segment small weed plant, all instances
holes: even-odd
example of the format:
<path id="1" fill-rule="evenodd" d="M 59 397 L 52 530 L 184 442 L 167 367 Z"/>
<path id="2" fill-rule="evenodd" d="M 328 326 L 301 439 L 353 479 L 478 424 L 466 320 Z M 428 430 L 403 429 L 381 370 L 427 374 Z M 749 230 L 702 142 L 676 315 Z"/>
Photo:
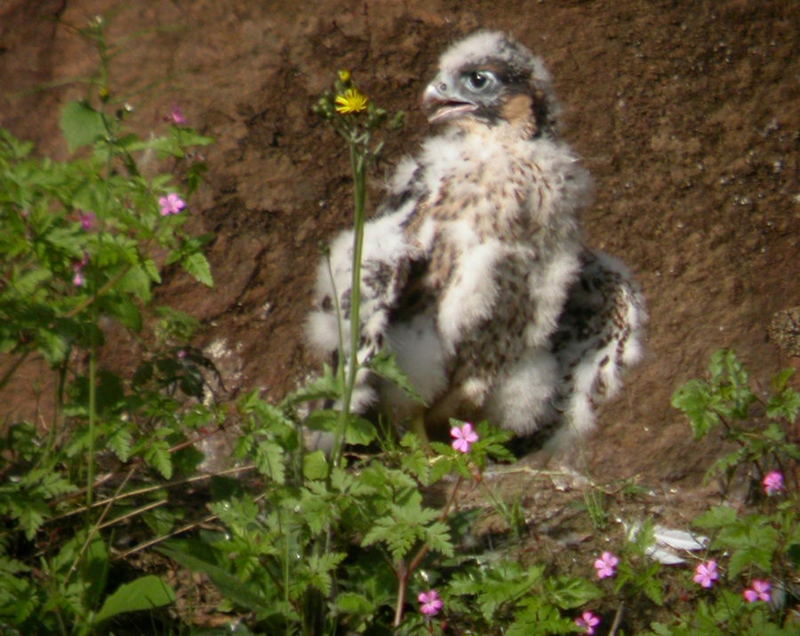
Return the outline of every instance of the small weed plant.
<path id="1" fill-rule="evenodd" d="M 693 380 L 674 393 L 673 404 L 688 416 L 696 438 L 718 435 L 736 448 L 709 470 L 729 492 L 737 483 L 753 484 L 746 501 L 715 506 L 693 521 L 697 531 L 708 535 L 704 553 L 690 565 L 663 566 L 654 559 L 655 522 L 644 520 L 636 532 L 615 536 L 609 522 L 613 495 L 598 488 L 584 497 L 587 526 L 608 536 L 605 549 L 558 569 L 548 554 L 524 549 L 531 530 L 518 500 L 511 505 L 491 489 L 485 472 L 490 463 L 511 462 L 507 434 L 484 423 L 452 422 L 452 443 L 423 444 L 415 434 L 396 435 L 351 412 L 355 376 L 364 367 L 415 394 L 389 354 L 358 361 L 360 261 L 366 205 L 366 174 L 380 153 L 382 135 L 401 121 L 375 105 L 343 70 L 315 109 L 348 144 L 354 186 L 354 251 L 350 332 L 340 329 L 340 349 L 352 354 L 276 404 L 251 391 L 233 404 L 215 405 L 204 378 L 213 365 L 189 343 L 197 324 L 190 316 L 153 302 L 164 268 L 181 267 L 205 286 L 213 283 L 202 249 L 209 239 L 184 230 L 204 167 L 195 149 L 212 141 L 194 132 L 176 107 L 161 135 L 143 139 L 128 130 L 130 107 L 116 101 L 108 82 L 108 62 L 116 51 L 106 40 L 103 19 L 95 19 L 82 32 L 100 51 L 101 66 L 85 99 L 65 105 L 60 124 L 73 156 L 64 162 L 33 157 L 31 146 L 0 131 L 1 316 L 2 386 L 14 384 L 32 360 L 44 360 L 52 372 L 37 385 L 52 407 L 25 421 L 5 415 L 0 433 L 0 625 L 7 634 L 159 633 L 362 634 L 795 634 L 800 628 L 797 615 L 800 530 L 798 519 L 798 396 L 788 371 L 776 376 L 769 397 L 759 397 L 732 351 L 714 353 L 708 380 Z M 463 503 L 468 490 L 481 490 L 507 525 L 507 538 L 490 549 L 469 534 L 481 512 Z M 235 452 L 230 467 L 215 474 L 198 470 L 203 457 L 194 444 L 229 424 L 236 424 Z M 205 628 L 177 574 L 188 568 L 217 590 L 212 612 L 229 618 L 226 628 Z M 139 358 L 130 371 L 113 373 L 104 362 L 114 349 L 106 341 L 123 330 L 136 344 Z M 333 440 L 329 453 L 306 446 L 308 431 L 325 433 Z M 323 402 L 336 408 L 309 408 Z"/>

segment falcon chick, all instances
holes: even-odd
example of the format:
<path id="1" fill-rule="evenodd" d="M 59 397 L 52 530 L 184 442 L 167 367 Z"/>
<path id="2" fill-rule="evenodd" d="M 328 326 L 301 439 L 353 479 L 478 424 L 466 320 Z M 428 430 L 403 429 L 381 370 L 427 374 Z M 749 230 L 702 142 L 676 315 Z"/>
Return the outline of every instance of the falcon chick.
<path id="1" fill-rule="evenodd" d="M 367 369 L 360 370 L 352 404 L 356 412 L 378 412 L 397 422 L 423 416 L 429 428 L 447 424 L 448 418 L 491 421 L 522 436 L 543 432 L 557 443 L 592 429 L 595 405 L 619 389 L 622 369 L 638 361 L 645 313 L 642 297 L 628 271 L 617 259 L 582 245 L 577 215 L 590 202 L 591 179 L 574 153 L 556 133 L 557 107 L 549 75 L 540 59 L 502 32 L 479 31 L 454 44 L 440 58 L 437 76 L 423 91 L 422 106 L 439 131 L 425 140 L 416 156 L 401 161 L 375 218 L 365 225 L 362 279 L 360 362 L 367 362 L 382 349 L 389 349 L 427 404 L 423 407 Z M 344 333 L 348 333 L 353 233 L 347 230 L 332 241 L 329 258 L 320 264 L 312 311 L 306 328 L 312 345 L 325 356 L 349 354 L 338 350 L 337 303 L 343 313 Z"/>

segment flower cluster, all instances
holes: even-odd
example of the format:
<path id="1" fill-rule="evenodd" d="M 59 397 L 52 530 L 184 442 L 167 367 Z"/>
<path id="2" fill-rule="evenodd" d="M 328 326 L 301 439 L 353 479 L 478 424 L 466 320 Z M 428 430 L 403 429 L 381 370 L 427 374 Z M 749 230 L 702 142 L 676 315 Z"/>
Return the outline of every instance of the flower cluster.
<path id="1" fill-rule="evenodd" d="M 596 569 L 597 577 L 601 579 L 612 577 L 616 574 L 616 568 L 620 560 L 612 552 L 604 551 L 601 555 L 594 563 L 594 568 Z"/>

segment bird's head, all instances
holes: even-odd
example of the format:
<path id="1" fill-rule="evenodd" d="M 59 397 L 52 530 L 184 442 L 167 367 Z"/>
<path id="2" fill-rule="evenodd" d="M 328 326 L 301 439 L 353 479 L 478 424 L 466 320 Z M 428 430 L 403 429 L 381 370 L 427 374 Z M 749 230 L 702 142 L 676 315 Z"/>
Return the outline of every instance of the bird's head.
<path id="1" fill-rule="evenodd" d="M 554 129 L 557 106 L 553 94 L 550 77 L 541 60 L 520 44 L 503 33 L 488 31 L 479 31 L 455 43 L 440 57 L 438 74 L 423 92 L 422 105 L 431 123 L 444 123 L 463 125 L 478 122 L 491 126 L 503 122 L 518 126 L 532 137 L 550 133 Z"/>

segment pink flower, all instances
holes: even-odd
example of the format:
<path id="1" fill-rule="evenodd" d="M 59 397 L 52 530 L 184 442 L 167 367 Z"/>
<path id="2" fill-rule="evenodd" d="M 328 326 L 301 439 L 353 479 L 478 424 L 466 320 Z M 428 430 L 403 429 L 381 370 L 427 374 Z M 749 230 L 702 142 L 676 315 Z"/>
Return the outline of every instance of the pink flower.
<path id="1" fill-rule="evenodd" d="M 82 259 L 78 262 L 73 264 L 73 268 L 74 274 L 72 281 L 74 286 L 79 287 L 85 285 L 85 279 L 82 273 L 83 268 L 87 265 L 89 261 L 89 257 L 88 253 L 84 252 Z"/>
<path id="2" fill-rule="evenodd" d="M 180 213 L 186 206 L 185 202 L 177 193 L 171 193 L 166 196 L 159 198 L 159 204 L 161 208 L 160 212 L 162 216 L 174 215 Z"/>
<path id="3" fill-rule="evenodd" d="M 590 611 L 584 611 L 580 618 L 575 619 L 575 622 L 578 627 L 584 629 L 586 634 L 595 634 L 595 628 L 601 623 L 600 618 Z"/>
<path id="4" fill-rule="evenodd" d="M 472 444 L 479 440 L 479 436 L 473 429 L 472 424 L 467 422 L 461 427 L 455 427 L 451 428 L 450 433 L 454 440 L 452 443 L 452 447 L 456 450 L 465 453 L 469 452 Z"/>
<path id="5" fill-rule="evenodd" d="M 176 103 L 172 108 L 169 118 L 175 125 L 183 125 L 187 123 L 187 120 L 184 115 L 181 108 Z"/>
<path id="6" fill-rule="evenodd" d="M 717 569 L 717 564 L 715 560 L 711 560 L 707 562 L 699 564 L 696 568 L 693 580 L 704 588 L 711 588 L 715 582 L 720 578 Z"/>
<path id="7" fill-rule="evenodd" d="M 79 220 L 81 227 L 84 231 L 88 231 L 94 226 L 96 219 L 96 215 L 92 212 L 81 212 L 79 215 Z"/>
<path id="8" fill-rule="evenodd" d="M 759 600 L 767 602 L 771 601 L 771 596 L 770 592 L 771 588 L 769 581 L 756 579 L 752 583 L 751 587 L 743 591 L 743 593 L 745 600 L 751 603 Z"/>
<path id="9" fill-rule="evenodd" d="M 778 471 L 772 471 L 763 477 L 762 483 L 763 489 L 766 495 L 772 495 L 784 490 L 784 479 L 782 473 Z"/>
<path id="10" fill-rule="evenodd" d="M 602 579 L 615 576 L 616 568 L 620 560 L 612 553 L 606 551 L 601 554 L 601 557 L 594 562 L 594 566 L 597 572 L 598 578 Z"/>
<path id="11" fill-rule="evenodd" d="M 425 616 L 434 616 L 440 611 L 443 606 L 443 603 L 439 597 L 437 590 L 431 590 L 427 592 L 422 592 L 418 595 L 418 599 L 421 605 L 420 610 Z"/>

